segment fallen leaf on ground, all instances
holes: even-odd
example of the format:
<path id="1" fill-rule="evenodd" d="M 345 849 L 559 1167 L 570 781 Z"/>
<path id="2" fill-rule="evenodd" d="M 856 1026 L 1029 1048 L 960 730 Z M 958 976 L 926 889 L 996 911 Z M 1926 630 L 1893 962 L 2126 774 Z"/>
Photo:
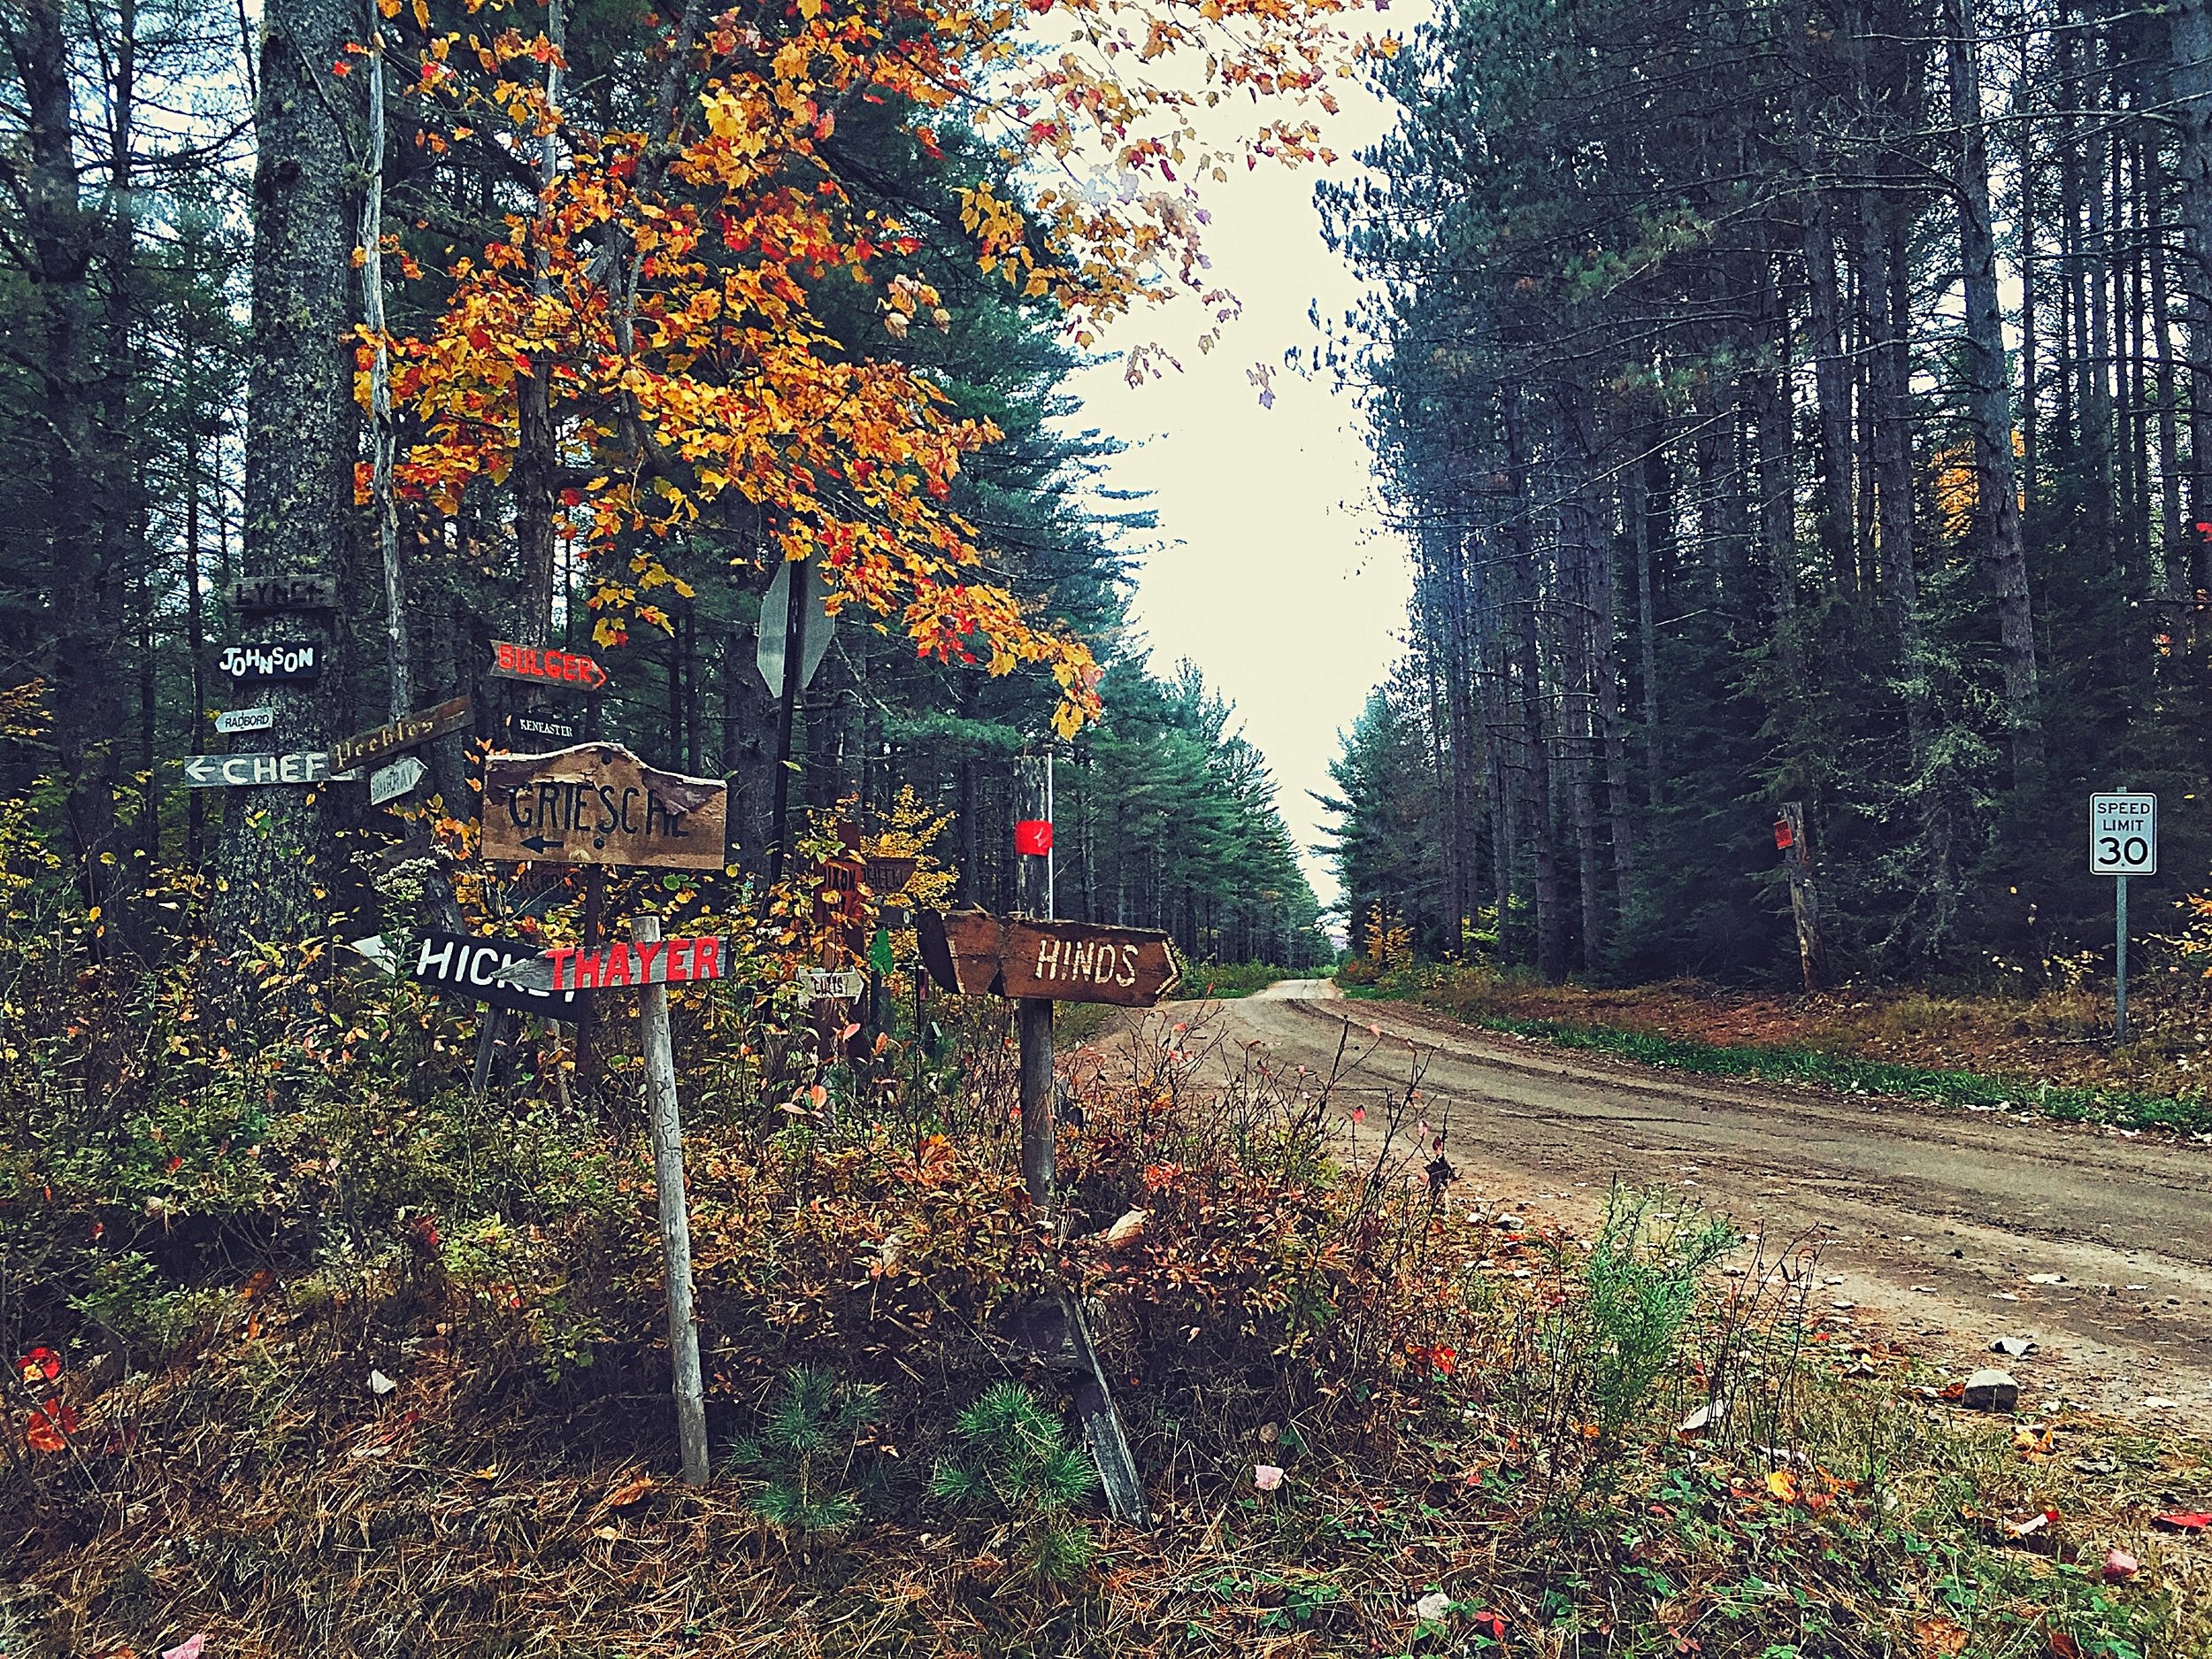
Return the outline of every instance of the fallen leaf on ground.
<path id="1" fill-rule="evenodd" d="M 2140 1570 L 2139 1561 L 2131 1554 L 2116 1547 L 2109 1548 L 2102 1568 L 2103 1577 L 2112 1580 L 2124 1580 L 2134 1578 Z"/>
<path id="2" fill-rule="evenodd" d="M 2200 1532 L 2212 1525 L 2212 1513 L 2176 1511 L 2160 1514 L 2153 1517 L 2154 1525 L 2170 1530 L 2184 1532 Z"/>
<path id="3" fill-rule="evenodd" d="M 206 1639 L 203 1632 L 195 1634 L 185 1641 L 172 1648 L 162 1651 L 161 1659 L 201 1659 Z"/>
<path id="4" fill-rule="evenodd" d="M 604 1507 L 611 1509 L 620 1509 L 635 1503 L 649 1493 L 654 1484 L 650 1474 L 643 1474 L 611 1492 L 604 1500 Z"/>

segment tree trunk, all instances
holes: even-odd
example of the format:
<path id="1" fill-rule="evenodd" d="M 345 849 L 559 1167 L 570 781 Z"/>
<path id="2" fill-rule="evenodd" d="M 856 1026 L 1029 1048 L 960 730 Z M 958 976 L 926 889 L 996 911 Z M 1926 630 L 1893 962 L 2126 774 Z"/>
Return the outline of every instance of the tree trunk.
<path id="1" fill-rule="evenodd" d="M 1820 543 L 1838 593 L 1847 597 L 1856 591 L 1857 579 L 1851 516 L 1853 490 L 1849 367 L 1844 357 L 1832 207 L 1829 193 L 1815 180 L 1803 193 L 1805 260 L 1809 282 L 1808 347 L 1814 359 L 1821 472 L 1817 520 Z"/>
<path id="2" fill-rule="evenodd" d="M 65 781 L 64 818 L 76 878 L 88 906 L 112 913 L 127 865 L 120 849 L 115 797 L 122 709 L 115 665 L 121 610 L 116 546 L 121 522 L 106 510 L 116 463 L 98 404 L 94 307 L 90 282 L 99 226 L 84 209 L 74 137 L 67 26 L 62 0 L 28 0 L 0 13 L 0 25 L 15 65 L 27 123 L 24 220 L 36 337 L 41 538 L 46 551 L 50 648 L 41 665 L 51 691 L 55 737 Z"/>
<path id="3" fill-rule="evenodd" d="M 2206 587 L 2206 540 L 2193 530 L 2199 521 L 2212 521 L 2212 0 L 2178 0 L 2170 17 L 2170 80 L 2177 155 L 2177 177 L 2183 254 L 2179 266 L 2186 328 L 2190 411 L 2190 500 L 2186 520 L 2192 537 L 2191 592 Z"/>
<path id="4" fill-rule="evenodd" d="M 2171 600 L 2185 601 L 2189 597 L 2190 545 L 2193 539 L 2183 512 L 2171 301 L 2168 276 L 2168 248 L 2163 228 L 2166 205 L 2159 144 L 2154 138 L 2144 145 L 2146 215 L 2150 229 L 2148 250 L 2158 466 L 2161 488 L 2158 555 L 2164 590 Z"/>
<path id="5" fill-rule="evenodd" d="M 1973 0 L 1952 0 L 1948 58 L 1954 121 L 1959 130 L 1956 186 L 1964 282 L 1969 380 L 1968 413 L 1974 437 L 1977 481 L 1977 518 L 1998 603 L 2005 698 L 2016 785 L 2026 782 L 2042 772 L 2044 750 L 2032 609 L 2014 465 L 2008 382 L 1995 265 Z"/>
<path id="6" fill-rule="evenodd" d="M 350 265 L 347 202 L 349 161 L 328 66 L 341 58 L 357 19 L 345 0 L 266 0 L 260 50 L 250 353 L 246 416 L 242 569 L 248 576 L 301 572 L 341 577 L 355 446 L 345 290 Z M 235 953 L 261 941 L 292 941 L 315 924 L 326 836 L 321 791 L 283 785 L 241 789 L 228 804 L 214 918 L 219 942 Z M 338 688 L 333 679 L 279 682 L 257 697 L 274 710 L 274 726 L 255 742 L 276 752 L 323 749 L 332 737 Z M 326 654 L 335 638 L 334 612 L 280 613 L 244 623 L 250 639 L 312 638 Z"/>
<path id="7" fill-rule="evenodd" d="M 1525 787 L 1533 858 L 1539 970 L 1548 982 L 1560 983 L 1566 976 L 1566 938 L 1552 791 L 1553 782 L 1545 718 L 1539 619 L 1540 593 L 1534 535 L 1526 512 L 1514 512 L 1506 531 L 1512 551 L 1514 618 L 1522 741 L 1525 749 Z M 1505 411 L 1509 466 L 1517 497 L 1525 500 L 1527 454 L 1516 400 L 1509 394 Z"/>

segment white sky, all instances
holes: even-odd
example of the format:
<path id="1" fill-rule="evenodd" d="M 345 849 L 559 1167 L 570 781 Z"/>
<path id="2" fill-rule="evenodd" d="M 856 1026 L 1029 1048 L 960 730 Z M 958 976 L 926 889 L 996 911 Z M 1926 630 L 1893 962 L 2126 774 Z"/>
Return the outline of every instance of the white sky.
<path id="1" fill-rule="evenodd" d="M 1105 345 L 1157 340 L 1180 360 L 1182 371 L 1132 389 L 1118 361 L 1101 363 L 1071 380 L 1085 406 L 1067 425 L 1103 430 L 1131 446 L 1110 471 L 1109 485 L 1145 491 L 1160 524 L 1140 571 L 1134 618 L 1159 673 L 1188 657 L 1235 709 L 1245 736 L 1264 754 L 1278 782 L 1279 804 L 1325 905 L 1337 895 L 1333 872 L 1315 848 L 1325 818 L 1308 792 L 1329 788 L 1327 766 L 1371 688 L 1386 676 L 1405 624 L 1410 580 L 1404 543 L 1378 511 L 1361 414 L 1351 394 L 1333 391 L 1333 376 L 1302 377 L 1283 368 L 1285 351 L 1319 344 L 1309 307 L 1339 324 L 1360 288 L 1324 241 L 1311 193 L 1317 178 L 1350 175 L 1352 152 L 1384 130 L 1386 105 L 1360 88 L 1338 82 L 1344 109 L 1323 131 L 1340 159 L 1331 168 L 1262 166 L 1200 190 L 1213 219 L 1205 234 L 1214 279 L 1238 296 L 1244 309 L 1210 356 L 1191 349 L 1207 315 L 1187 302 L 1128 321 Z M 1247 373 L 1260 361 L 1275 365 L 1273 408 L 1263 409 Z"/>

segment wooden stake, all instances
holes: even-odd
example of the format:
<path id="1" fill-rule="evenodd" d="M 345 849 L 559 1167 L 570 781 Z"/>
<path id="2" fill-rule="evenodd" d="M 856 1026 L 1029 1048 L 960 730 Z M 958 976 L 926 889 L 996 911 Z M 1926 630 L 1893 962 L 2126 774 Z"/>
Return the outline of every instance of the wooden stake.
<path id="1" fill-rule="evenodd" d="M 681 1136 L 666 990 L 664 985 L 649 984 L 641 988 L 641 1026 L 661 1230 L 667 1280 L 668 1324 L 672 1368 L 672 1387 L 684 1479 L 691 1485 L 705 1485 L 709 1476 L 702 1371 L 693 1305 L 693 1282 Z M 660 941 L 659 918 L 648 915 L 633 919 L 632 940 L 641 944 Z"/>
<path id="2" fill-rule="evenodd" d="M 1808 994 L 1819 990 L 1825 971 L 1824 948 L 1820 936 L 1817 890 L 1811 867 L 1801 802 L 1785 803 L 1779 810 L 1792 839 L 1785 851 L 1804 988 Z"/>
<path id="3" fill-rule="evenodd" d="M 595 1035 L 596 1021 L 593 998 L 580 998 L 578 1002 L 573 1033 L 576 1090 L 589 1105 L 596 1098 Z M 603 914 L 606 885 L 605 867 L 593 866 L 587 874 L 580 948 L 586 950 L 596 950 L 604 943 Z"/>

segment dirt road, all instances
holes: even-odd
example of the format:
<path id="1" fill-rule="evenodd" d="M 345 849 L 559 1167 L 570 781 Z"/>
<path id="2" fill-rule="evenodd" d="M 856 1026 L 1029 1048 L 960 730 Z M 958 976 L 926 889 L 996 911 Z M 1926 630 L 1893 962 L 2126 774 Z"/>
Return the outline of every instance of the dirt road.
<path id="1" fill-rule="evenodd" d="M 1406 1089 L 1417 1065 L 1428 1119 L 1448 1134 L 1447 1155 L 1461 1176 L 1453 1194 L 1587 1228 L 1612 1181 L 1677 1189 L 1774 1243 L 1800 1235 L 1821 1241 L 1816 1310 L 1870 1333 L 1889 1334 L 1946 1365 L 2005 1364 L 2020 1380 L 2024 1408 L 2059 1399 L 2104 1410 L 2155 1414 L 2176 1427 L 2212 1428 L 2212 1146 L 2158 1136 L 1828 1093 L 1717 1081 L 1621 1064 L 1464 1027 L 1425 1010 L 1335 999 L 1332 984 L 1287 980 L 1253 998 L 1161 1010 L 1220 1038 L 1217 1064 L 1256 1041 L 1271 1064 L 1327 1071 L 1349 1018 L 1356 1061 L 1339 1098 L 1373 1107 Z M 1990 1353 L 1992 1340 L 2030 1337 L 2038 1348 L 2020 1361 Z"/>

